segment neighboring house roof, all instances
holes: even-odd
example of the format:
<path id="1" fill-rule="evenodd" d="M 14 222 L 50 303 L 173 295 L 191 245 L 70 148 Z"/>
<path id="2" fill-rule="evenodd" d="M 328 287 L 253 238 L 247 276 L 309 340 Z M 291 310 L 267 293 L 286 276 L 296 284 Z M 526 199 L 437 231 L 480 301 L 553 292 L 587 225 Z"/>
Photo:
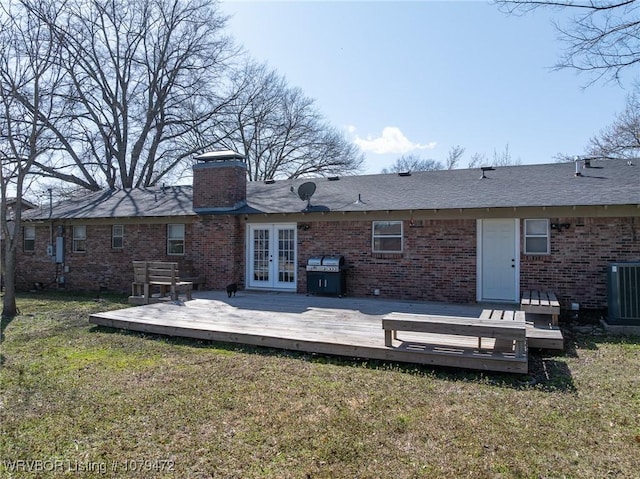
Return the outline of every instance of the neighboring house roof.
<path id="1" fill-rule="evenodd" d="M 309 211 L 364 211 L 520 207 L 563 206 L 640 205 L 640 162 L 629 166 L 626 160 L 591 160 L 592 168 L 580 168 L 581 176 L 576 176 L 574 163 L 561 163 L 499 167 L 486 172 L 486 178 L 481 179 L 481 169 L 444 170 L 416 172 L 407 177 L 394 174 L 347 176 L 332 181 L 326 178 L 283 180 L 272 182 L 249 182 L 247 186 L 247 206 L 223 214 L 292 213 L 304 211 L 307 205 L 296 192 L 302 183 L 313 181 L 317 189 L 310 200 L 312 207 Z M 55 206 L 52 218 L 81 218 L 181 216 L 194 214 L 191 203 L 192 186 L 105 191 L 70 200 Z M 41 211 L 32 218 L 48 219 L 48 211 Z"/>
<path id="2" fill-rule="evenodd" d="M 15 208 L 17 204 L 17 198 L 13 197 L 6 198 L 7 217 L 9 221 L 13 221 L 15 217 Z M 23 198 L 21 200 L 22 210 L 21 215 L 25 215 L 27 211 L 37 208 L 37 205 L 28 201 Z"/>
<path id="3" fill-rule="evenodd" d="M 37 207 L 35 204 L 23 198 L 21 201 L 23 210 L 33 209 Z M 8 208 L 12 208 L 17 202 L 17 198 L 13 197 L 9 198 L 8 197 L 6 203 Z"/>
<path id="4" fill-rule="evenodd" d="M 7 217 L 7 224 L 10 234 L 12 235 L 15 229 L 14 219 L 15 221 L 14 209 L 17 203 L 17 198 L 11 197 L 6 199 Z M 21 200 L 22 208 L 22 216 L 26 215 L 28 210 L 32 210 L 38 207 L 36 205 L 24 199 Z M 0 240 L 4 240 L 4 231 L 0 227 Z"/>

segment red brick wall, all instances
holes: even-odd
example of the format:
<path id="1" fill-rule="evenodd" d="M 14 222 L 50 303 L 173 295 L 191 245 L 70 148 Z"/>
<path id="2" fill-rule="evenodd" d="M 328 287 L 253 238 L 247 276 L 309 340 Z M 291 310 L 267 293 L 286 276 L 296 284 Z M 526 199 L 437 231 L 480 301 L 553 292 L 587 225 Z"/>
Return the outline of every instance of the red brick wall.
<path id="1" fill-rule="evenodd" d="M 347 294 L 358 297 L 371 296 L 374 289 L 380 289 L 380 297 L 457 302 L 474 302 L 476 297 L 476 219 L 460 220 L 423 220 L 413 229 L 404 221 L 404 252 L 400 254 L 376 254 L 371 251 L 371 221 L 312 221 L 308 230 L 298 229 L 298 292 L 306 292 L 306 262 L 309 257 L 324 254 L 343 254 L 350 267 L 347 274 Z M 64 276 L 67 289 L 97 290 L 101 286 L 114 290 L 129 291 L 132 273 L 131 261 L 143 259 L 151 260 L 178 261 L 182 272 L 206 276 L 208 288 L 221 289 L 233 281 L 245 287 L 245 224 L 238 216 L 207 216 L 185 219 L 185 256 L 170 256 L 166 254 L 166 224 L 124 224 L 124 250 L 112 250 L 111 245 L 111 225 L 87 224 L 87 253 L 71 253 L 72 228 L 67 223 L 65 230 L 67 273 L 59 267 L 57 273 Z M 606 306 L 606 281 L 607 263 L 615 261 L 640 261 L 640 219 L 636 217 L 610 218 L 552 218 L 551 222 L 570 223 L 570 228 L 551 232 L 551 255 L 542 256 L 520 255 L 521 289 L 550 289 L 556 292 L 565 307 L 571 302 L 577 302 L 584 308 L 601 308 Z M 37 226 L 36 231 L 36 253 L 18 253 L 18 285 L 28 289 L 34 282 L 51 283 L 56 279 L 56 264 L 45 254 L 49 239 L 49 226 Z"/>
<path id="2" fill-rule="evenodd" d="M 47 246 L 50 242 L 50 230 L 48 226 L 36 226 L 35 241 L 35 252 L 23 252 L 22 230 L 19 232 L 20 238 L 17 255 L 16 287 L 23 289 L 30 289 L 35 281 L 44 284 L 48 284 L 54 281 L 56 277 L 56 267 L 49 256 L 47 256 Z"/>
<path id="3" fill-rule="evenodd" d="M 167 255 L 167 223 L 159 224 L 124 224 L 124 248 L 114 250 L 111 246 L 112 224 L 89 224 L 77 222 L 86 225 L 86 253 L 72 252 L 72 242 L 73 228 L 71 224 L 64 224 L 65 252 L 63 265 L 57 265 L 46 253 L 50 239 L 49 226 L 36 226 L 36 245 L 34 253 L 19 253 L 18 285 L 23 288 L 30 289 L 35 281 L 47 285 L 54 284 L 58 277 L 63 276 L 65 289 L 92 290 L 98 291 L 101 287 L 116 291 L 130 291 L 133 272 L 131 262 L 135 260 L 177 261 L 182 275 L 196 273 L 193 262 L 193 225 L 185 223 L 185 255 Z M 57 224 L 54 224 L 54 245 L 55 241 Z M 179 224 L 182 222 L 178 219 L 170 222 Z M 115 219 L 113 224 L 120 224 Z"/>
<path id="4" fill-rule="evenodd" d="M 458 302 L 473 302 L 476 298 L 476 220 L 424 220 L 415 228 L 409 228 L 408 221 L 404 222 L 404 253 L 396 255 L 371 253 L 371 221 L 310 223 L 311 229 L 298 232 L 299 270 L 298 291 L 306 291 L 306 275 L 303 267 L 310 256 L 325 254 L 343 254 L 350 265 L 347 278 L 347 293 L 354 296 L 369 296 L 378 288 L 382 297 Z M 561 231 L 551 230 L 551 254 L 536 256 L 521 254 L 521 289 L 546 289 L 555 291 L 565 308 L 575 301 L 583 308 L 605 308 L 607 303 L 607 264 L 618 261 L 640 261 L 640 217 L 604 218 L 550 218 L 553 223 L 571 223 L 570 227 Z"/>
<path id="5" fill-rule="evenodd" d="M 374 289 L 380 289 L 380 297 L 457 302 L 475 302 L 476 278 L 476 220 L 425 220 L 418 227 L 410 228 L 408 220 L 403 223 L 404 252 L 399 254 L 384 254 L 372 253 L 372 221 L 350 221 L 310 222 L 310 230 L 298 230 L 298 260 L 299 266 L 298 291 L 306 291 L 306 272 L 304 268 L 309 257 L 324 254 L 334 255 L 343 254 L 349 266 L 347 274 L 347 294 L 353 296 L 372 296 Z"/>
<path id="6" fill-rule="evenodd" d="M 227 284 L 234 283 L 244 286 L 244 273 L 245 257 L 244 250 L 245 240 L 244 225 L 238 216 L 202 216 L 193 226 L 193 249 L 192 255 L 194 267 L 207 277 L 207 286 L 216 289 L 224 288 Z"/>
<path id="7" fill-rule="evenodd" d="M 563 307 L 567 308 L 571 302 L 579 303 L 582 308 L 604 308 L 607 301 L 607 263 L 619 261 L 640 261 L 640 217 L 610 218 L 573 218 L 552 218 L 550 222 L 569 223 L 570 227 L 561 231 L 551 230 L 551 254 L 544 256 L 521 255 L 521 289 L 550 289 L 555 291 L 561 301 Z"/>

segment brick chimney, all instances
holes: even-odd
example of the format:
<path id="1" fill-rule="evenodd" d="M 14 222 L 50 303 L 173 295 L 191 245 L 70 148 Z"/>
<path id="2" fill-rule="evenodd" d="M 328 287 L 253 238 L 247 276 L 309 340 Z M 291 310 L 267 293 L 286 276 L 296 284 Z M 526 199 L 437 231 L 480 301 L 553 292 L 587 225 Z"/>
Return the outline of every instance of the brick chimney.
<path id="1" fill-rule="evenodd" d="M 247 185 L 245 156 L 233 151 L 208 152 L 194 158 L 198 161 L 193 167 L 193 209 L 197 213 L 232 211 L 246 205 L 246 193 Z"/>

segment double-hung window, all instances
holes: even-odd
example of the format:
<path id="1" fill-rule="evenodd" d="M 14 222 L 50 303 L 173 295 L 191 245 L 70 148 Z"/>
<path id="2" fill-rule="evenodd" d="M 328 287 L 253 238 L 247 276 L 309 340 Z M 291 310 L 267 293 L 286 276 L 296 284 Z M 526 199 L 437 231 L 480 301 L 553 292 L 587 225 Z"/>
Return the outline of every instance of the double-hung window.
<path id="1" fill-rule="evenodd" d="M 524 246 L 525 254 L 536 255 L 543 255 L 550 254 L 550 244 L 549 223 L 549 219 L 524 219 L 524 226 L 525 233 L 524 242 Z"/>
<path id="2" fill-rule="evenodd" d="M 31 252 L 35 251 L 35 226 L 25 226 L 23 230 L 24 245 L 23 246 L 25 252 Z"/>
<path id="3" fill-rule="evenodd" d="M 112 249 L 122 249 L 123 247 L 124 229 L 124 225 L 112 225 Z"/>
<path id="4" fill-rule="evenodd" d="M 167 255 L 183 255 L 185 251 L 185 224 L 169 224 L 167 230 Z"/>
<path id="5" fill-rule="evenodd" d="M 72 247 L 73 252 L 86 252 L 86 225 L 77 225 L 73 227 L 73 249 Z"/>
<path id="6" fill-rule="evenodd" d="M 374 221 L 372 224 L 372 249 L 374 253 L 401 253 L 403 249 L 402 241 L 403 237 L 403 226 L 402 221 Z"/>

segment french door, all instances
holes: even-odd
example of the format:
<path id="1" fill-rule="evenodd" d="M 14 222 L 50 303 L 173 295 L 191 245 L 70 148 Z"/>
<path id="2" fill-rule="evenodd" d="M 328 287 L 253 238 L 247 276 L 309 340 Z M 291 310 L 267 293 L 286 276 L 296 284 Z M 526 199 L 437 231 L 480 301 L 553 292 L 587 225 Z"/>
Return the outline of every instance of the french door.
<path id="1" fill-rule="evenodd" d="M 296 290 L 296 224 L 257 224 L 248 226 L 248 245 L 247 249 L 248 281 L 248 287 L 258 288 Z"/>

